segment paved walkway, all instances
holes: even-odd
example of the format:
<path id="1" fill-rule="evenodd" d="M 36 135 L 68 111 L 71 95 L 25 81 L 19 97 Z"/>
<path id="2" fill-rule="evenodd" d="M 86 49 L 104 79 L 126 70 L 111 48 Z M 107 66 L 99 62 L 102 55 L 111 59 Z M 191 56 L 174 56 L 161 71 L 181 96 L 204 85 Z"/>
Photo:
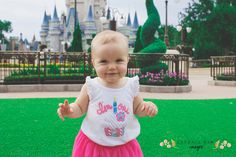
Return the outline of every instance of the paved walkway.
<path id="1" fill-rule="evenodd" d="M 212 79 L 210 76 L 210 71 L 209 69 L 191 68 L 190 71 L 190 80 L 192 87 L 192 91 L 188 93 L 141 93 L 144 98 L 163 99 L 215 99 L 232 98 L 236 98 L 236 87 L 213 86 L 208 85 L 208 81 L 211 81 Z M 62 97 L 66 98 L 71 97 L 77 97 L 79 93 L 80 92 L 34 92 L 30 93 L 0 93 L 0 99 L 7 98 L 43 98 L 48 97 L 52 98 L 57 97 Z"/>

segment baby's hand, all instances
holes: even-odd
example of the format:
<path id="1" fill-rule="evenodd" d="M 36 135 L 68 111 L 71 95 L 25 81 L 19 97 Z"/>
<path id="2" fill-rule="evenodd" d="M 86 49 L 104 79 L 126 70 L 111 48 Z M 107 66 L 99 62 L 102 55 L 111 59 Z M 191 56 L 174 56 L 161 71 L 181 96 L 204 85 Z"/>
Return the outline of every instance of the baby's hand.
<path id="1" fill-rule="evenodd" d="M 158 108 L 157 107 L 154 103 L 150 102 L 143 102 L 143 106 L 141 110 L 143 111 L 141 112 L 144 112 L 147 116 L 151 117 L 155 116 L 158 112 Z"/>
<path id="2" fill-rule="evenodd" d="M 64 117 L 69 115 L 69 114 L 73 113 L 73 112 L 69 105 L 68 100 L 65 100 L 63 105 L 61 102 L 59 105 L 59 107 L 57 111 L 59 117 L 64 121 Z"/>

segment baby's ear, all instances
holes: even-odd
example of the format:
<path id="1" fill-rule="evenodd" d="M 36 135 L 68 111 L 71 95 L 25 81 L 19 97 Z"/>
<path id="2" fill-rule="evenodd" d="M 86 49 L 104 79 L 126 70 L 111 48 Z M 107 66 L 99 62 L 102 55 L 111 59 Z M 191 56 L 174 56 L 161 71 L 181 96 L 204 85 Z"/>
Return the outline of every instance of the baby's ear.
<path id="1" fill-rule="evenodd" d="M 94 59 L 92 57 L 91 62 L 91 63 L 93 66 L 94 68 Z"/>

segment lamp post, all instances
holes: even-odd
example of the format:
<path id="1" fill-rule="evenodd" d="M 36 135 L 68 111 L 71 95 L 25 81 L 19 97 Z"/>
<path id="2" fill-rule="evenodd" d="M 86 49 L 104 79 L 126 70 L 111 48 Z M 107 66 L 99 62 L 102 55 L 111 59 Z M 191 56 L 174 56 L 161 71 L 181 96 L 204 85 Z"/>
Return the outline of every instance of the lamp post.
<path id="1" fill-rule="evenodd" d="M 167 47 L 169 47 L 169 43 L 168 32 L 168 0 L 165 0 L 165 6 L 166 10 L 165 8 L 166 12 L 166 13 L 165 17 L 166 15 L 165 24 L 165 31 L 164 40 Z"/>
<path id="2" fill-rule="evenodd" d="M 187 27 L 185 28 L 180 25 L 177 26 L 177 31 L 180 32 L 181 32 L 181 41 L 180 52 L 182 53 L 186 53 L 190 54 L 190 52 L 185 52 L 189 50 L 186 49 L 186 43 L 187 33 L 190 33 L 192 29 L 191 27 Z"/>
<path id="3" fill-rule="evenodd" d="M 186 44 L 186 41 L 187 33 L 190 33 L 192 29 L 193 28 L 189 27 L 184 28 L 180 25 L 177 26 L 177 31 L 180 32 L 181 32 L 181 44 L 184 45 Z"/>
<path id="4" fill-rule="evenodd" d="M 77 16 L 77 1 L 75 0 L 75 4 L 74 5 L 75 11 L 74 24 L 74 32 L 76 30 Z"/>

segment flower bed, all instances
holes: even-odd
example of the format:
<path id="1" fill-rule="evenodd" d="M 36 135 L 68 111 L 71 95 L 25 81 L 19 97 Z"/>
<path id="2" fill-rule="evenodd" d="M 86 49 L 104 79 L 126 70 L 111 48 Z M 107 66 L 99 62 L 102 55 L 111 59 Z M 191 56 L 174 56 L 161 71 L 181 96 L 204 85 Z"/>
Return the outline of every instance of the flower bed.
<path id="1" fill-rule="evenodd" d="M 177 74 L 176 72 L 170 72 L 168 71 L 164 72 L 164 70 L 162 70 L 158 73 L 145 72 L 147 73 L 140 76 L 140 84 L 145 85 L 162 86 L 185 86 L 189 84 L 189 81 L 187 77 L 184 73 Z"/>

